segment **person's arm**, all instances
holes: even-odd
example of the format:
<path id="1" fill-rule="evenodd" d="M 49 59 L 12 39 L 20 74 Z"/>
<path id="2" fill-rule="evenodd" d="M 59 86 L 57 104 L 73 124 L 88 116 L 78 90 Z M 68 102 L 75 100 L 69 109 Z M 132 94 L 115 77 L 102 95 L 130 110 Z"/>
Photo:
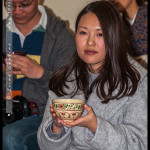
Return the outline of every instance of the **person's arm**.
<path id="1" fill-rule="evenodd" d="M 64 136 L 68 129 L 67 129 L 64 127 L 62 127 L 62 129 L 60 133 L 58 134 L 54 133 L 52 130 L 53 121 L 51 121 L 48 125 L 46 129 L 46 131 L 49 137 L 53 139 L 59 139 L 63 136 Z"/>
<path id="2" fill-rule="evenodd" d="M 118 119 L 118 123 L 113 124 L 111 121 L 103 119 L 104 118 L 97 117 L 97 129 L 93 138 L 87 137 L 88 133 L 89 135 L 89 131 L 90 130 L 86 129 L 85 136 L 85 142 L 89 145 L 94 149 L 117 150 L 134 150 L 147 150 L 147 96 L 146 92 L 147 82 L 147 78 L 145 78 L 139 86 L 137 91 L 135 95 L 129 98 L 129 103 L 128 107 L 124 110 L 123 116 L 123 120 L 120 122 Z"/>
<path id="3" fill-rule="evenodd" d="M 41 57 L 40 64 L 43 67 L 44 71 L 44 72 L 41 78 L 37 79 L 34 79 L 26 78 L 24 82 L 22 95 L 28 99 L 33 99 L 41 104 L 40 100 L 43 103 L 40 107 L 43 107 L 44 109 L 44 105 L 43 104 L 45 104 L 46 104 L 48 98 L 49 82 L 51 75 L 57 70 L 61 67 L 67 64 L 74 52 L 75 45 L 74 41 L 74 37 L 72 35 L 65 27 L 65 26 L 61 29 L 57 37 L 53 38 L 50 27 L 49 26 L 46 28 L 50 30 L 50 31 L 45 33 L 43 44 Z M 32 93 L 31 92 L 31 88 L 33 92 L 34 91 L 36 92 Z M 41 96 L 42 98 L 42 99 L 40 98 Z"/>
<path id="4" fill-rule="evenodd" d="M 71 128 L 69 128 L 67 132 L 64 135 L 57 139 L 53 139 L 53 137 L 50 137 L 48 133 L 47 134 L 47 130 L 52 119 L 52 117 L 50 113 L 50 108 L 51 100 L 56 98 L 53 92 L 49 91 L 49 99 L 48 99 L 44 114 L 42 122 L 38 130 L 38 132 L 37 136 L 38 142 L 40 149 L 49 150 L 50 146 L 52 148 L 50 149 L 61 150 L 66 150 L 68 146 L 71 141 Z"/>
<path id="5" fill-rule="evenodd" d="M 39 84 L 40 88 L 48 90 L 48 82 L 52 74 L 61 67 L 67 64 L 74 52 L 74 47 L 75 49 L 74 43 L 74 39 L 73 35 L 63 26 L 61 31 L 53 43 L 51 40 L 48 43 L 46 42 L 48 37 L 47 33 L 45 33 L 41 57 L 41 64 L 39 64 L 34 60 L 28 57 L 19 56 L 17 55 L 13 55 L 14 63 L 12 64 L 14 68 L 18 69 L 17 71 L 13 71 L 14 74 L 22 74 L 25 76 L 38 84 Z M 53 48 L 49 49 L 49 46 L 46 49 L 45 45 L 49 45 L 53 45 Z M 47 59 L 47 61 L 44 60 Z M 50 50 L 50 55 L 49 53 Z"/>
<path id="6" fill-rule="evenodd" d="M 41 66 L 43 67 L 44 71 L 44 73 L 42 77 L 37 80 L 35 78 L 35 80 L 40 86 L 40 87 L 44 89 L 48 87 L 48 82 L 52 74 L 60 68 L 68 63 L 73 55 L 75 51 L 75 42 L 73 34 L 66 28 L 65 23 L 64 25 L 59 32 L 59 34 L 57 34 L 57 40 L 56 38 L 53 44 L 48 40 L 46 40 L 46 38 L 49 39 L 49 38 L 46 32 L 45 34 L 46 34 L 44 39 L 45 39 L 44 43 L 43 44 L 43 50 L 44 50 L 48 48 L 52 45 L 53 47 L 50 54 L 48 59 L 47 66 L 45 64 L 45 58 L 44 56 L 48 54 L 42 53 L 41 58 Z M 46 52 L 48 50 L 44 51 Z"/>

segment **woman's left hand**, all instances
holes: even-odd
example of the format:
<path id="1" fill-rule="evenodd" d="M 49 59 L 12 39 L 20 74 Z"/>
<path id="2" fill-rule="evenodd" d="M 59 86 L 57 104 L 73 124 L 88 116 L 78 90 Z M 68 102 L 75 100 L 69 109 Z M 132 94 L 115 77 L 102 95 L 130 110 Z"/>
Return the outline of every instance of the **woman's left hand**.
<path id="1" fill-rule="evenodd" d="M 73 122 L 65 122 L 64 120 L 64 126 L 69 127 L 79 126 L 88 128 L 90 130 L 95 133 L 96 132 L 97 124 L 97 118 L 92 108 L 92 107 L 89 106 L 85 104 L 84 107 L 86 109 L 87 113 L 86 115 L 81 117 L 77 119 Z"/>

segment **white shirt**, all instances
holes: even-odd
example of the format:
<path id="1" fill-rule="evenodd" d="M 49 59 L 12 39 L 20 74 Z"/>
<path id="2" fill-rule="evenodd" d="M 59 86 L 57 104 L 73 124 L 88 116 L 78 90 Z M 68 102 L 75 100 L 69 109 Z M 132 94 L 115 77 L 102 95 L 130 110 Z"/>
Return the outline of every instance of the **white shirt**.
<path id="1" fill-rule="evenodd" d="M 137 15 L 137 13 L 136 13 L 133 18 L 132 20 L 128 19 L 129 22 L 131 26 L 132 26 L 134 22 Z"/>

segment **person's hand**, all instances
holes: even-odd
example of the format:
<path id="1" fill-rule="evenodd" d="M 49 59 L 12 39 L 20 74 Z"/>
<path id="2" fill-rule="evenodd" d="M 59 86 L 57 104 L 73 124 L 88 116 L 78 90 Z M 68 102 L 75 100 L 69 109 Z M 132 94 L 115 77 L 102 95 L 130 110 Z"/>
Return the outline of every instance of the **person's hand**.
<path id="1" fill-rule="evenodd" d="M 96 132 L 97 124 L 97 118 L 92 108 L 92 107 L 89 106 L 85 104 L 84 107 L 86 109 L 87 113 L 86 115 L 81 117 L 77 119 L 73 122 L 64 122 L 63 125 L 67 127 L 71 127 L 78 126 L 89 128 L 88 129 L 95 133 Z"/>
<path id="2" fill-rule="evenodd" d="M 37 79 L 41 78 L 44 72 L 44 71 L 43 67 L 39 64 L 33 59 L 29 58 L 28 56 L 12 55 L 12 67 L 13 67 L 17 70 L 13 70 L 13 74 L 18 75 L 23 75 L 29 78 L 32 78 Z"/>
<path id="3" fill-rule="evenodd" d="M 50 106 L 50 112 L 52 116 L 53 121 L 52 130 L 53 132 L 59 134 L 61 131 L 64 123 L 63 120 L 62 120 L 57 117 L 52 104 Z"/>

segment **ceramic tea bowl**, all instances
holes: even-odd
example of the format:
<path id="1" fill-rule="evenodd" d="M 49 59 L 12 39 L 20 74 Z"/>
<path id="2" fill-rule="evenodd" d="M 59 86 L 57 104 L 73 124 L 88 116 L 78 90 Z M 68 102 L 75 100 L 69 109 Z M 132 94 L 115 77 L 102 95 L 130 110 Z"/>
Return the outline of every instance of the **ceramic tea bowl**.
<path id="1" fill-rule="evenodd" d="M 83 111 L 85 102 L 84 100 L 76 99 L 55 99 L 53 100 L 52 101 L 53 107 L 56 113 L 57 117 L 58 117 L 63 120 L 66 121 L 71 122 L 75 120 L 80 117 Z"/>

